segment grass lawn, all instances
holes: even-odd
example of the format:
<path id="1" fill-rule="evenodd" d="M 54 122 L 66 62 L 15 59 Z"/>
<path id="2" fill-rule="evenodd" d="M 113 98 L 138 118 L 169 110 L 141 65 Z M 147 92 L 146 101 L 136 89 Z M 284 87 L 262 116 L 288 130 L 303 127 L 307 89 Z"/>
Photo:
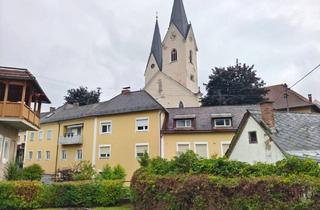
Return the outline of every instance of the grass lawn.
<path id="1" fill-rule="evenodd" d="M 132 209 L 131 205 L 122 205 L 124 206 L 114 207 L 101 207 L 93 208 L 93 210 L 132 210 Z M 61 208 L 51 208 L 49 209 L 38 209 L 41 210 L 64 210 Z M 79 208 L 74 208 L 77 209 L 81 209 Z"/>

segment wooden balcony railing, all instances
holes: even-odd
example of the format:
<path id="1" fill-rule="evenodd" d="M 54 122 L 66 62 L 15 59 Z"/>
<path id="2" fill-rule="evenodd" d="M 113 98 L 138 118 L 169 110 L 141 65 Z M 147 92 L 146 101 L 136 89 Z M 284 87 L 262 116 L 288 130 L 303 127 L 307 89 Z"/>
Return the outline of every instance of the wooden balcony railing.
<path id="1" fill-rule="evenodd" d="M 17 118 L 25 120 L 38 128 L 40 127 L 40 120 L 39 115 L 30 109 L 26 104 L 22 105 L 21 102 L 0 102 L 0 117 L 5 118 Z"/>

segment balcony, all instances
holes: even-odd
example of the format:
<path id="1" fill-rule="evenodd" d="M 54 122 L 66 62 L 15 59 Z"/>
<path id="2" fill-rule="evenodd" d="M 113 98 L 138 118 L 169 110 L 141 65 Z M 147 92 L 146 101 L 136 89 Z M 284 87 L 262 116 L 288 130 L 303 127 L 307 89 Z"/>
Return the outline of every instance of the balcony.
<path id="1" fill-rule="evenodd" d="M 62 145 L 82 145 L 83 143 L 83 139 L 82 135 L 75 135 L 71 134 L 67 134 L 64 136 L 59 138 L 59 144 Z"/>
<path id="2" fill-rule="evenodd" d="M 40 126 L 40 119 L 38 113 L 31 110 L 32 109 L 25 104 L 20 103 L 22 102 L 8 102 L 10 101 L 4 102 L 0 101 L 0 121 L 12 127 L 14 127 L 21 130 L 37 130 Z"/>

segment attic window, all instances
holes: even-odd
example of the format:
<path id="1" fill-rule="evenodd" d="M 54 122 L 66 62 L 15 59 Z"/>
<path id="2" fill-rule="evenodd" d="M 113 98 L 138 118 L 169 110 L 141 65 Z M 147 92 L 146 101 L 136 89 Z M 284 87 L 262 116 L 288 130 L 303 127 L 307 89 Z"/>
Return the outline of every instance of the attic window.
<path id="1" fill-rule="evenodd" d="M 190 119 L 179 119 L 175 121 L 176 128 L 191 128 L 192 126 L 192 120 Z"/>
<path id="2" fill-rule="evenodd" d="M 177 61 L 177 50 L 175 49 L 174 48 L 171 52 L 171 62 L 173 62 Z"/>
<path id="3" fill-rule="evenodd" d="M 193 52 L 191 49 L 189 52 L 189 61 L 192 65 L 193 63 Z"/>
<path id="4" fill-rule="evenodd" d="M 151 64 L 151 69 L 154 69 L 155 68 L 155 64 Z"/>
<path id="5" fill-rule="evenodd" d="M 253 131 L 248 133 L 249 135 L 249 144 L 257 144 L 258 142 L 257 138 L 257 134 L 256 131 Z"/>
<path id="6" fill-rule="evenodd" d="M 218 128 L 227 127 L 231 127 L 232 125 L 232 118 L 217 118 L 213 119 L 213 127 Z"/>

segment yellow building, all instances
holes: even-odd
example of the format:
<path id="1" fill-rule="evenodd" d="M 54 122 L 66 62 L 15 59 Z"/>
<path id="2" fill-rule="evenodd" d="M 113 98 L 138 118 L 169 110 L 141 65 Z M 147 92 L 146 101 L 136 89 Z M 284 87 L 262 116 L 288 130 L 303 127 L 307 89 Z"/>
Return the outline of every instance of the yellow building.
<path id="1" fill-rule="evenodd" d="M 33 75 L 26 69 L 20 69 L 8 67 L 0 67 L 0 179 L 3 179 L 3 171 L 6 164 L 10 162 L 15 161 L 17 150 L 18 133 L 21 131 L 30 130 L 37 130 L 40 126 L 40 119 L 41 103 L 50 103 L 50 102 Z"/>
<path id="2" fill-rule="evenodd" d="M 48 114 L 41 119 L 41 129 L 37 132 L 28 132 L 25 156 L 25 166 L 36 163 L 41 165 L 47 174 L 55 174 L 58 169 L 69 168 L 73 167 L 78 161 L 90 161 L 97 171 L 101 170 L 106 164 L 113 166 L 119 164 L 124 167 L 129 179 L 139 165 L 137 159 L 140 156 L 146 151 L 153 157 L 161 155 L 160 144 L 161 139 L 160 132 L 163 126 L 166 112 L 160 104 L 155 100 L 145 91 L 130 92 L 129 90 L 123 92 L 109 101 L 85 106 L 76 106 L 67 104 Z"/>

